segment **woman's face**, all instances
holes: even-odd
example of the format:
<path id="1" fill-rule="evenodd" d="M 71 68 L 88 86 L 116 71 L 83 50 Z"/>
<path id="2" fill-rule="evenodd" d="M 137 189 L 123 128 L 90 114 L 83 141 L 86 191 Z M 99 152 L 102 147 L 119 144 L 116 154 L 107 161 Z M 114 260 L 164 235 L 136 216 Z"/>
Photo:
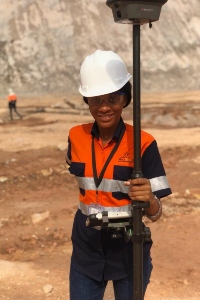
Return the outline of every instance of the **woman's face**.
<path id="1" fill-rule="evenodd" d="M 116 104 L 111 104 L 106 102 L 106 100 L 110 99 L 111 95 L 112 94 L 105 94 L 107 95 L 102 95 L 97 97 L 103 101 L 100 105 L 90 105 L 89 98 L 88 101 L 89 107 L 91 114 L 97 123 L 99 128 L 102 129 L 116 128 L 119 122 L 122 112 L 124 104 L 125 106 L 126 101 L 126 97 L 127 96 L 123 95 L 120 103 Z"/>

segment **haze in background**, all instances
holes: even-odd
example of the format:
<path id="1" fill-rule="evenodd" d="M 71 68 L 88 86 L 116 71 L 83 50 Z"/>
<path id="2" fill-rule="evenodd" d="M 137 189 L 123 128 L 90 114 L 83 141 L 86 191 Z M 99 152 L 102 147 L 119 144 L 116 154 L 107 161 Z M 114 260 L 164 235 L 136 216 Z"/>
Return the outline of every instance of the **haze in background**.
<path id="1" fill-rule="evenodd" d="M 16 92 L 25 93 L 58 93 L 62 92 L 72 94 L 78 93 L 80 65 L 85 57 L 97 49 L 116 51 L 123 59 L 132 73 L 132 26 L 114 23 L 111 9 L 106 6 L 106 1 L 102 0 L 17 0 L 2 0 L 0 4 L 1 17 L 0 22 L 0 94 L 7 93 L 8 88 L 12 86 Z M 200 42 L 200 0 L 195 0 L 169 0 L 162 8 L 160 21 L 153 23 L 153 28 L 149 29 L 148 25 L 141 26 L 141 80 L 142 92 L 147 92 L 199 90 Z"/>

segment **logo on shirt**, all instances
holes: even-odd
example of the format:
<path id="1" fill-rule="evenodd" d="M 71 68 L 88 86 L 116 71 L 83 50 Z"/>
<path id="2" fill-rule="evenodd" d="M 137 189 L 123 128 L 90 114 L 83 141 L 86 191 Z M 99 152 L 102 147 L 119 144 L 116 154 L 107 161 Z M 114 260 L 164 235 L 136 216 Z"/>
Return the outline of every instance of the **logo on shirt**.
<path id="1" fill-rule="evenodd" d="M 130 157 L 128 152 L 127 152 L 121 157 L 120 157 L 118 161 L 123 162 L 133 162 L 133 158 Z"/>

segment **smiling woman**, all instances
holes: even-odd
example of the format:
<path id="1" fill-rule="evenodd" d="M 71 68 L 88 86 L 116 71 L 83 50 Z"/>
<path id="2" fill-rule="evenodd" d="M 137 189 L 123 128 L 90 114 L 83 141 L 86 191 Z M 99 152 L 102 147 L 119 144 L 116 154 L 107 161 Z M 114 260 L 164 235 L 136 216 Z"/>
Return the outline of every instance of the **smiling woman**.
<path id="1" fill-rule="evenodd" d="M 69 143 L 66 160 L 69 165 L 69 170 L 77 179 L 79 190 L 79 207 L 75 216 L 72 233 L 73 250 L 70 271 L 70 300 L 91 299 L 102 300 L 107 283 L 112 280 L 116 300 L 128 300 L 133 299 L 133 272 L 132 268 L 133 246 L 131 238 L 127 241 L 124 232 L 113 239 L 113 233 L 111 228 L 98 230 L 94 227 L 86 226 L 88 215 L 105 212 L 111 214 L 124 213 L 128 215 L 131 211 L 131 201 L 138 201 L 149 202 L 149 207 L 144 212 L 150 220 L 157 221 L 162 213 L 161 198 L 171 193 L 155 139 L 148 132 L 141 131 L 141 141 L 142 171 L 144 178 L 131 179 L 134 166 L 134 153 L 133 126 L 125 123 L 122 118 L 122 112 L 124 107 L 128 106 L 131 100 L 131 85 L 129 81 L 131 77 L 122 59 L 115 52 L 97 50 L 96 52 L 86 57 L 81 67 L 80 73 L 81 77 L 81 85 L 79 90 L 88 106 L 91 114 L 94 119 L 94 123 L 78 125 L 70 129 L 68 139 Z M 145 293 L 150 278 L 152 267 L 150 252 L 152 241 L 144 241 L 143 246 L 143 292 Z"/>

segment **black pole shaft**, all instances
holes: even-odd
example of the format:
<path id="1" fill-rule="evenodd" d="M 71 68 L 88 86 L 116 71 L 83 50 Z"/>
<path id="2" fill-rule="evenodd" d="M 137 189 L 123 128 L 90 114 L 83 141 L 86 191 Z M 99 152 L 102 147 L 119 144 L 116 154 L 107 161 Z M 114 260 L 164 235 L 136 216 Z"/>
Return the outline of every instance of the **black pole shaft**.
<path id="1" fill-rule="evenodd" d="M 140 129 L 141 131 L 141 127 L 140 114 L 141 116 L 140 107 L 140 99 L 141 95 L 140 88 L 140 25 L 133 25 L 133 101 L 133 107 L 134 139 L 135 143 L 134 144 L 134 172 L 140 174 L 141 172 L 141 134 Z M 142 176 L 137 176 L 140 177 Z"/>
<path id="2" fill-rule="evenodd" d="M 133 112 L 134 134 L 134 170 L 131 178 L 139 178 L 143 177 L 141 169 L 141 135 L 140 100 L 140 38 L 140 25 L 133 25 Z M 143 233 L 142 212 L 143 202 L 136 201 L 132 201 L 133 223 L 133 285 L 134 289 L 133 294 L 134 300 L 143 300 Z"/>
<path id="3" fill-rule="evenodd" d="M 143 300 L 143 248 L 143 233 L 142 212 L 142 208 L 138 207 L 134 207 L 133 210 L 133 219 L 134 217 L 133 226 L 133 274 L 134 300 Z"/>

